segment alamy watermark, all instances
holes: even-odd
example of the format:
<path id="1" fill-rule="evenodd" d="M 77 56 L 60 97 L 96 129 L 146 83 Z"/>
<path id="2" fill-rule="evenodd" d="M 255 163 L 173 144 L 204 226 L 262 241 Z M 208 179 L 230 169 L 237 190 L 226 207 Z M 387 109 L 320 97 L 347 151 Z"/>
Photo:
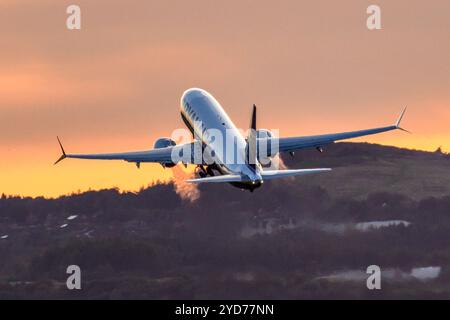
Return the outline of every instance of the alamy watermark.
<path id="1" fill-rule="evenodd" d="M 246 164 L 254 165 L 259 164 L 266 167 L 277 169 L 279 161 L 273 161 L 273 157 L 277 156 L 279 151 L 278 129 L 266 130 L 249 130 L 245 133 L 243 130 L 229 129 L 220 130 L 215 128 L 205 129 L 201 121 L 195 122 L 194 141 L 191 141 L 192 134 L 189 130 L 180 128 L 173 131 L 170 140 L 172 141 L 171 160 L 174 163 L 181 163 L 202 165 L 223 164 L 229 165 Z"/>
<path id="2" fill-rule="evenodd" d="M 68 290 L 81 290 L 81 268 L 77 265 L 69 265 L 66 270 L 66 273 L 71 275 L 67 278 L 66 284 Z"/>
<path id="3" fill-rule="evenodd" d="M 367 267 L 366 273 L 371 275 L 367 278 L 366 283 L 366 285 L 369 290 L 375 290 L 373 289 L 380 290 L 381 288 L 381 269 L 379 266 L 375 265 L 371 265 Z"/>
<path id="4" fill-rule="evenodd" d="M 66 13 L 69 15 L 66 20 L 66 25 L 67 29 L 72 30 L 80 30 L 81 28 L 81 8 L 77 5 L 69 5 L 66 9 Z"/>
<path id="5" fill-rule="evenodd" d="M 380 6 L 376 5 L 371 5 L 367 7 L 366 13 L 369 14 L 369 15 L 366 21 L 366 25 L 369 30 L 379 30 L 382 28 L 381 25 L 381 10 Z"/>

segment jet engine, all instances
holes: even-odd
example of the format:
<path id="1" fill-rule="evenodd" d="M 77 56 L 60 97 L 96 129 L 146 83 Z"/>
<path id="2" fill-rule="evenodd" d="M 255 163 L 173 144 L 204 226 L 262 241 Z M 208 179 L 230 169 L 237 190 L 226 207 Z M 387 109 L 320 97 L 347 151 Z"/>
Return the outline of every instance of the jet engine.
<path id="1" fill-rule="evenodd" d="M 163 137 L 164 138 L 161 138 L 157 139 L 154 145 L 154 149 L 167 148 L 165 147 L 175 146 L 176 144 L 177 143 L 173 140 L 172 139 Z M 161 163 L 162 166 L 170 168 L 175 166 L 177 164 L 173 163 Z"/>
<path id="2" fill-rule="evenodd" d="M 262 165 L 264 167 L 270 167 L 272 163 L 271 158 L 268 153 L 269 153 L 270 148 L 271 144 L 266 143 L 264 149 L 261 144 L 258 145 L 258 160 Z M 257 138 L 259 139 L 263 139 L 272 138 L 273 136 L 270 130 L 264 129 L 259 129 L 255 132 L 257 133 Z M 265 143 L 266 142 L 262 142 L 260 143 Z"/>
<path id="3" fill-rule="evenodd" d="M 158 139 L 157 139 L 154 145 L 155 150 L 156 149 L 163 148 L 171 146 L 175 146 L 176 145 L 175 141 L 169 138 L 160 138 Z"/>
<path id="4" fill-rule="evenodd" d="M 255 132 L 257 132 L 257 138 L 271 138 L 272 136 L 272 132 L 271 134 L 270 130 L 264 129 L 259 129 Z"/>

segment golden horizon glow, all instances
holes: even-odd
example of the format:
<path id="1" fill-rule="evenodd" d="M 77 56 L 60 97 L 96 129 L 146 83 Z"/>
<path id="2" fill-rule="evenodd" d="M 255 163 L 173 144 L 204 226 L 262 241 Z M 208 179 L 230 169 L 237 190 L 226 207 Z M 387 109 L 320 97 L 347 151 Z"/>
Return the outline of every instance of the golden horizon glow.
<path id="1" fill-rule="evenodd" d="M 122 192 L 127 191 L 135 192 L 156 183 L 169 183 L 173 178 L 172 170 L 168 168 L 164 169 L 158 164 L 142 164 L 141 169 L 137 169 L 134 164 L 121 161 L 91 161 L 72 159 L 67 159 L 54 167 L 53 162 L 57 157 L 58 147 L 55 141 L 55 146 L 49 150 L 47 155 L 41 159 L 34 158 L 33 163 L 29 163 L 26 156 L 15 159 L 14 164 L 2 168 L 2 179 L 0 183 L 0 194 L 15 195 L 26 197 L 39 197 L 54 198 L 65 195 L 93 190 L 117 188 Z M 389 139 L 365 139 L 361 138 L 352 140 L 349 142 L 367 142 L 417 150 L 434 152 L 441 145 L 444 152 L 449 151 L 450 144 L 444 147 L 444 143 L 450 141 L 450 136 L 444 136 L 434 138 L 432 144 L 427 144 L 426 139 L 419 142 L 410 138 L 391 139 L 393 143 L 389 143 Z M 443 142 L 442 144 L 437 145 L 433 142 Z"/>
<path id="2" fill-rule="evenodd" d="M 179 100 L 183 91 L 191 87 L 203 87 L 215 96 L 238 127 L 247 129 L 252 103 L 258 104 L 258 128 L 280 129 L 280 136 L 299 136 L 355 130 L 392 124 L 404 105 L 409 106 L 402 125 L 414 133 L 391 132 L 354 140 L 435 152 L 440 145 L 444 151 L 450 151 L 450 71 L 448 61 L 450 54 L 450 1 L 438 0 L 425 7 L 421 0 L 377 1 L 382 11 L 382 30 L 368 31 L 365 24 L 367 3 L 357 0 L 332 3 L 322 0 L 307 3 L 289 0 L 275 7 L 271 2 L 255 4 L 251 1 L 228 1 L 220 4 L 199 0 L 194 10 L 189 2 L 172 3 L 157 1 L 128 2 L 109 0 L 78 0 L 82 13 L 81 31 L 70 31 L 65 28 L 66 1 L 0 0 L 0 36 L 3 45 L 0 54 L 0 194 L 55 197 L 74 192 L 114 187 L 134 191 L 160 180 L 167 183 L 172 177 L 171 171 L 156 164 L 143 164 L 141 170 L 126 162 L 66 160 L 57 166 L 52 166 L 60 152 L 55 137 L 60 135 L 68 152 L 97 153 L 151 149 L 157 137 L 170 136 L 172 130 L 183 126 L 179 114 Z"/>

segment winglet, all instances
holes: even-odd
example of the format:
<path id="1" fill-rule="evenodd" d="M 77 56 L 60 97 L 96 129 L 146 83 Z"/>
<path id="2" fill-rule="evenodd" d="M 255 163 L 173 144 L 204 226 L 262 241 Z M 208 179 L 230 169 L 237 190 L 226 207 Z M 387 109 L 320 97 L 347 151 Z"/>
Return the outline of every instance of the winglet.
<path id="1" fill-rule="evenodd" d="M 58 136 L 57 135 L 57 139 L 61 149 L 62 153 L 61 157 L 53 164 L 55 165 L 59 163 L 59 162 L 63 160 L 67 157 L 65 151 L 61 142 Z"/>
<path id="2" fill-rule="evenodd" d="M 407 130 L 400 127 L 400 124 L 407 109 L 407 107 L 405 107 L 401 113 L 397 121 L 396 122 L 395 127 L 400 130 L 404 131 L 408 133 L 412 133 L 411 132 Z"/>

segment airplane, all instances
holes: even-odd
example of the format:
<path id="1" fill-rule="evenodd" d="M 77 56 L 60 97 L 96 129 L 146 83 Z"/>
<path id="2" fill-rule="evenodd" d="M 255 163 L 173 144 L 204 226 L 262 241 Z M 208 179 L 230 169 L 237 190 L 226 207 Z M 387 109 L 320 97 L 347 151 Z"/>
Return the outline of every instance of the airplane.
<path id="1" fill-rule="evenodd" d="M 355 131 L 309 136 L 288 137 L 282 138 L 274 137 L 269 130 L 257 129 L 256 118 L 256 106 L 253 105 L 250 128 L 246 139 L 240 132 L 231 120 L 218 101 L 208 91 L 197 88 L 192 88 L 185 91 L 181 97 L 180 106 L 181 118 L 194 137 L 194 141 L 177 145 L 175 141 L 165 137 L 157 139 L 152 150 L 133 152 L 98 154 L 67 154 L 59 138 L 57 138 L 62 154 L 55 164 L 67 158 L 107 160 L 122 160 L 135 163 L 139 169 L 141 163 L 159 163 L 165 168 L 174 166 L 181 162 L 185 165 L 190 164 L 196 165 L 196 173 L 200 178 L 186 180 L 191 183 L 228 183 L 239 188 L 252 191 L 263 185 L 263 181 L 287 177 L 327 172 L 332 168 L 265 170 L 261 164 L 261 160 L 264 156 L 269 158 L 274 157 L 281 152 L 287 152 L 293 155 L 295 151 L 308 148 L 316 148 L 319 152 L 323 152 L 323 147 L 337 141 L 395 130 L 407 131 L 399 126 L 406 110 L 405 106 L 395 124 L 387 126 Z M 203 158 L 199 161 L 195 161 L 192 154 L 180 159 L 175 157 L 174 154 L 183 154 L 185 150 L 192 151 L 196 146 L 200 146 L 202 151 L 209 148 L 215 158 L 213 162 Z M 207 132 L 212 129 L 232 139 L 235 152 L 231 161 L 227 156 L 228 146 L 218 139 L 211 139 Z M 265 156 L 259 152 L 263 145 L 267 146 Z"/>

